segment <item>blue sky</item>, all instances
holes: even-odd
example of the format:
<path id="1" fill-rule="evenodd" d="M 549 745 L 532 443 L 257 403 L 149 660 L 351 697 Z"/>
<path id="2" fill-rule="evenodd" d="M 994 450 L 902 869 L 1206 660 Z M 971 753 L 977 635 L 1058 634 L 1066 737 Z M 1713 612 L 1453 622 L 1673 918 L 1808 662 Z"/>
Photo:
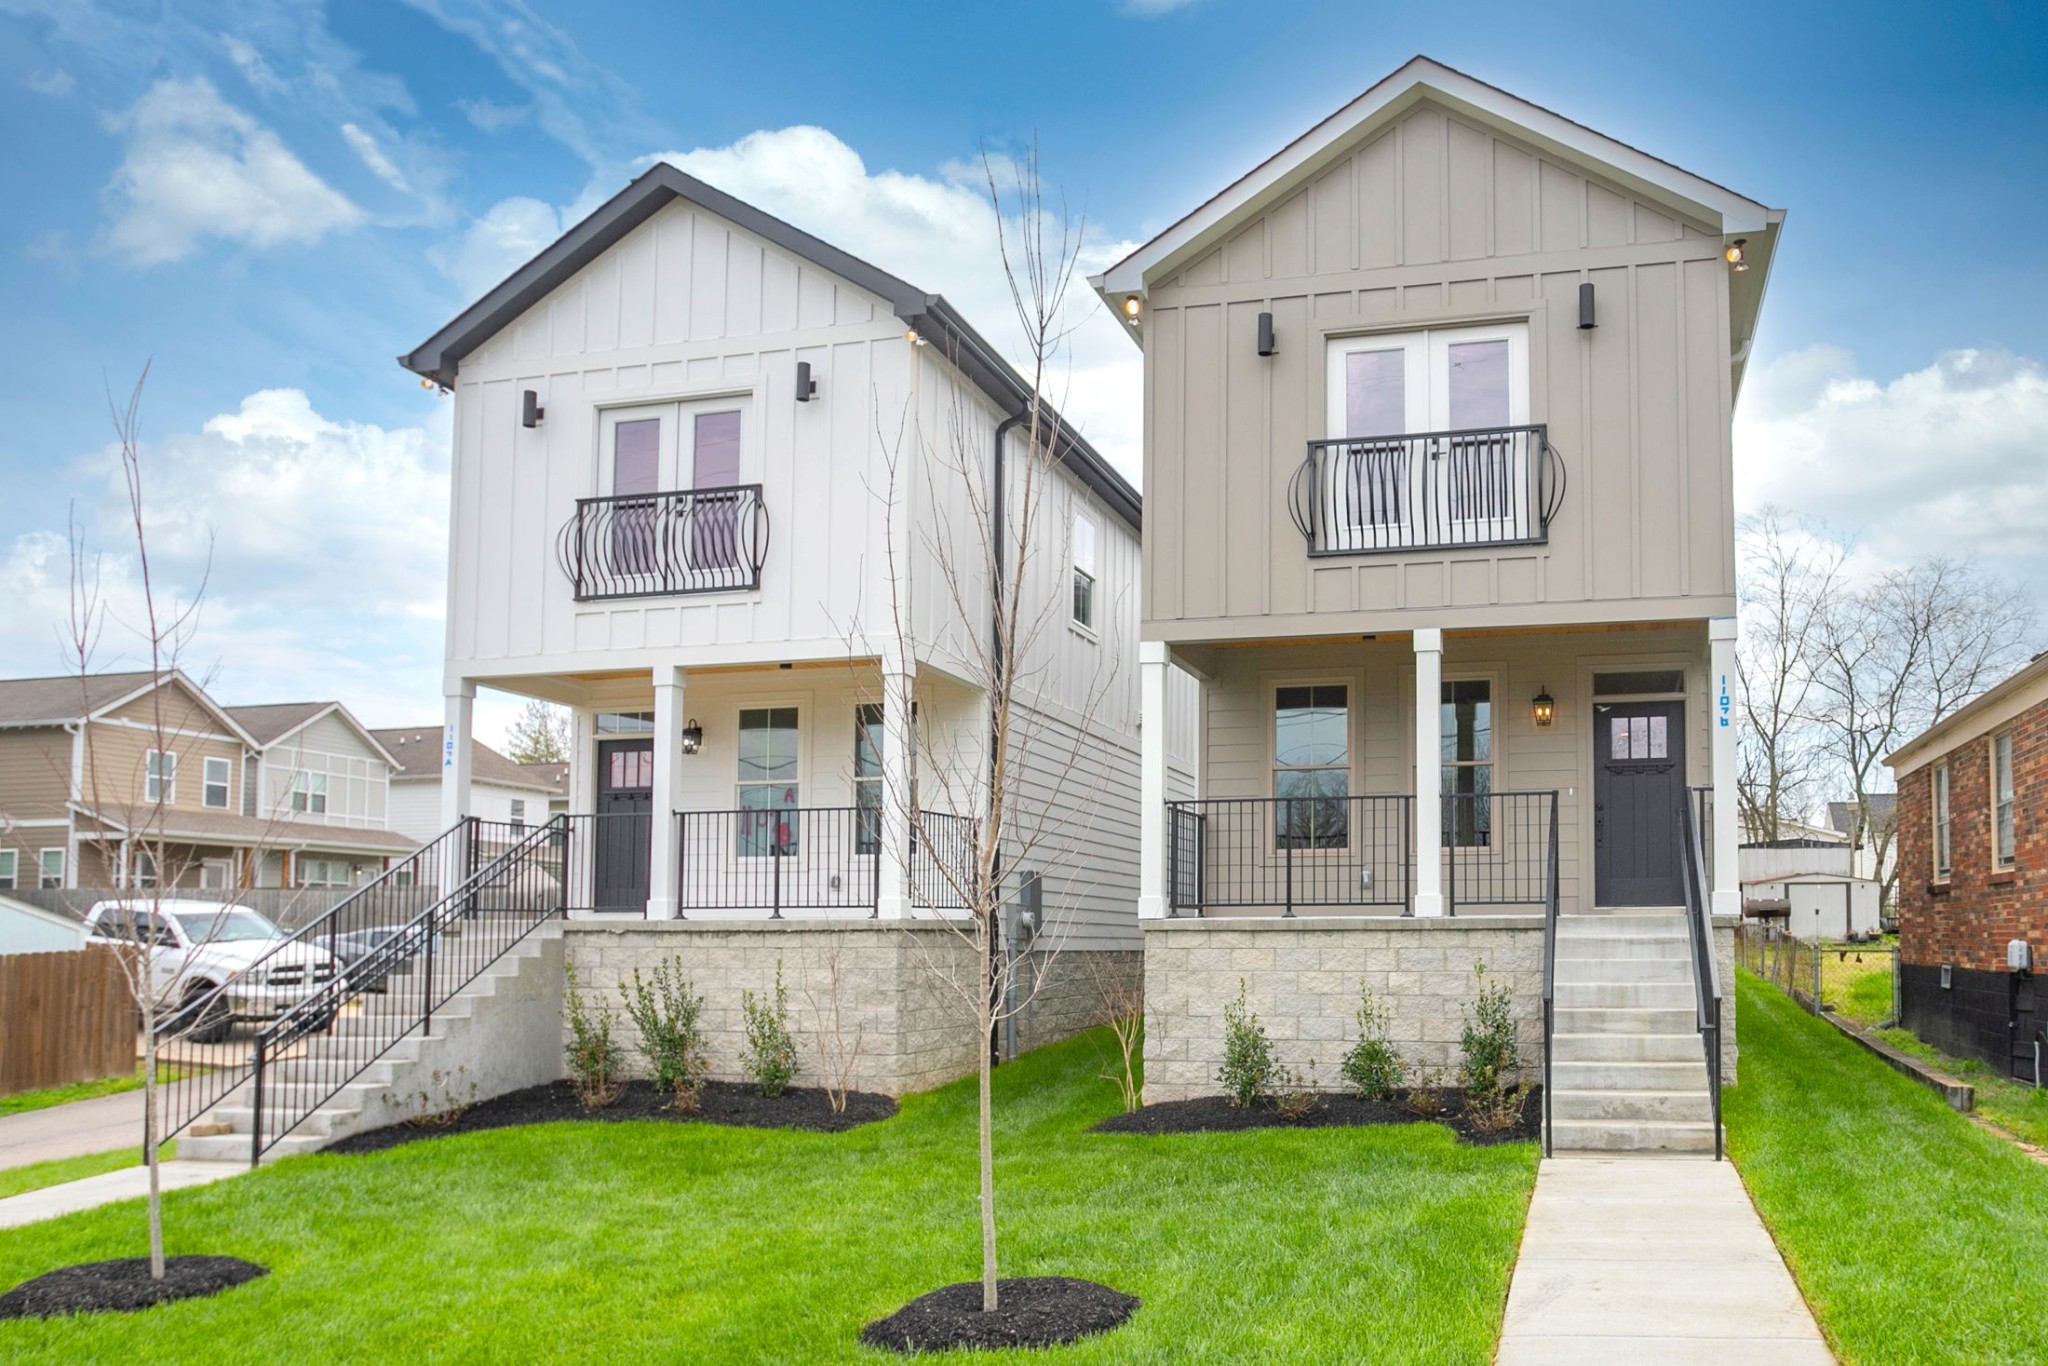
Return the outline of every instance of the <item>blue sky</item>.
<path id="1" fill-rule="evenodd" d="M 105 395 L 154 358 L 144 417 L 164 572 L 188 590 L 212 566 L 192 660 L 231 701 L 337 694 L 376 724 L 431 720 L 437 711 L 447 408 L 391 360 L 660 153 L 955 300 L 1001 333 L 970 167 L 978 151 L 1040 138 L 1045 171 L 1087 219 L 1096 260 L 1155 231 L 1416 52 L 1423 52 L 1790 212 L 1738 427 L 1739 499 L 1827 515 L 1880 562 L 1932 545 L 1973 550 L 1991 570 L 2044 585 L 2039 529 L 2048 517 L 2048 275 L 2032 230 L 2048 216 L 2048 4 L 1795 7 L 1408 5 L 1079 0 L 1038 6 L 512 3 L 501 0 L 123 4 L 100 0 L 0 0 L 0 182 L 11 210 L 0 230 L 1 465 L 11 492 L 0 518 L 0 671 L 62 669 L 54 628 L 66 596 L 62 535 L 70 507 L 94 543 L 119 547 L 107 483 Z M 1099 327 L 1077 339 L 1068 405 L 1102 447 L 1136 473 L 1135 357 Z M 112 558 L 101 571 L 117 609 L 129 585 Z M 103 650 L 110 665 L 128 648 L 117 621 Z"/>

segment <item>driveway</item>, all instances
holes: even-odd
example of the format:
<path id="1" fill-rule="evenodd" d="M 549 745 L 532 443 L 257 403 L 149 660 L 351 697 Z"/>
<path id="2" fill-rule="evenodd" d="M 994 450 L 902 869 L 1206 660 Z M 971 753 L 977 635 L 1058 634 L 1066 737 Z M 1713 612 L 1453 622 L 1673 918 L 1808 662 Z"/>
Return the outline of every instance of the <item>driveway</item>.
<path id="1" fill-rule="evenodd" d="M 0 1168 L 8 1168 L 132 1146 L 140 1156 L 143 1134 L 144 1092 L 140 1089 L 0 1117 Z"/>

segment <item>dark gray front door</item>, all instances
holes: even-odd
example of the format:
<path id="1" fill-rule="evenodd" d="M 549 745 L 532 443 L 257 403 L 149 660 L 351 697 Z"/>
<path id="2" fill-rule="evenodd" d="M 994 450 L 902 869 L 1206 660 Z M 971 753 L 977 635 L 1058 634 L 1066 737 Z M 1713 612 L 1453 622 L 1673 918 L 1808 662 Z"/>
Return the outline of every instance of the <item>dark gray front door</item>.
<path id="1" fill-rule="evenodd" d="M 649 892 L 652 801 L 652 740 L 645 738 L 601 741 L 598 746 L 597 818 L 593 837 L 594 909 L 645 912 Z"/>
<path id="2" fill-rule="evenodd" d="M 1685 799 L 1683 703 L 1676 701 L 1601 703 L 1594 707 L 1595 902 L 1604 906 L 1676 906 L 1684 903 L 1678 836 L 1681 804 Z"/>

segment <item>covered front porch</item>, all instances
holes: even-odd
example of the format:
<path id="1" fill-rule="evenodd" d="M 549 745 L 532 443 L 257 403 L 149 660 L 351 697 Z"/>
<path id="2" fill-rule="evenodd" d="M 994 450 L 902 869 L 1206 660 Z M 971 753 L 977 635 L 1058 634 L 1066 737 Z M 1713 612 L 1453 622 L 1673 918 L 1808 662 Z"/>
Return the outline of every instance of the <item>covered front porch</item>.
<path id="1" fill-rule="evenodd" d="M 1597 907 L 1683 905 L 1681 841 L 1696 837 L 1704 851 L 1715 912 L 1736 912 L 1732 621 L 1694 621 L 1569 627 L 1407 632 L 1335 639 L 1144 643 L 1140 665 L 1146 717 L 1167 715 L 1169 667 L 1178 666 L 1201 684 L 1193 729 L 1195 791 L 1170 792 L 1176 764 L 1171 726 L 1146 726 L 1140 916 L 1163 918 L 1552 915 Z"/>
<path id="2" fill-rule="evenodd" d="M 699 668 L 677 665 L 644 670 L 483 680 L 491 686 L 564 703 L 574 719 L 560 867 L 564 906 L 570 917 L 671 919 L 902 918 L 956 909 L 986 745 L 985 707 L 980 691 L 937 669 L 898 669 L 875 658 Z M 474 711 L 474 681 L 449 694 L 448 732 L 466 738 Z M 468 773 L 456 773 L 442 788 L 446 824 L 467 813 Z M 450 757 L 468 754 L 464 743 L 447 747 Z"/>

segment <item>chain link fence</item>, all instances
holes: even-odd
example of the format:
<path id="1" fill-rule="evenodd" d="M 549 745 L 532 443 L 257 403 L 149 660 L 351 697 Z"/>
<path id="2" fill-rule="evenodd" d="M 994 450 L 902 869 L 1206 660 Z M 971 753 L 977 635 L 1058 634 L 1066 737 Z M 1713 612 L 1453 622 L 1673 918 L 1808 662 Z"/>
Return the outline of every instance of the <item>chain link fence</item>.
<path id="1" fill-rule="evenodd" d="M 1737 931 L 1737 961 L 1745 968 L 1780 988 L 1811 1012 L 1832 1011 L 1866 1028 L 1893 1025 L 1900 1015 L 1896 941 L 1852 944 L 1807 941 L 1792 937 L 1776 925 L 1745 923 Z"/>

